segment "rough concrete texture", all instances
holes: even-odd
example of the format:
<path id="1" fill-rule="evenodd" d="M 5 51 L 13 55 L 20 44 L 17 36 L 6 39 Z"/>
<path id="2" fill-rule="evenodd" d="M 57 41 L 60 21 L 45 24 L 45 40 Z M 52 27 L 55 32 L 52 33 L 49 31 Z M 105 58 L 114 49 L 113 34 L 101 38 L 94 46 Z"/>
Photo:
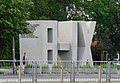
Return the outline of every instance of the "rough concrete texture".
<path id="1" fill-rule="evenodd" d="M 28 60 L 36 60 L 41 61 L 39 60 L 46 61 L 53 61 L 68 60 L 76 62 L 79 61 L 87 62 L 88 61 L 90 65 L 93 65 L 92 61 L 93 61 L 90 47 L 93 36 L 94 31 L 96 23 L 95 21 L 64 21 L 62 22 L 46 20 L 47 21 L 43 20 L 45 21 L 39 20 L 41 21 L 27 21 L 29 24 L 29 26 L 28 26 L 32 33 L 28 34 L 24 34 L 20 35 L 20 60 L 22 61 L 23 54 L 26 53 L 28 58 Z M 82 63 L 84 64 L 80 64 L 80 65 L 84 65 L 87 63 Z M 76 64 L 77 66 L 77 63 Z"/>

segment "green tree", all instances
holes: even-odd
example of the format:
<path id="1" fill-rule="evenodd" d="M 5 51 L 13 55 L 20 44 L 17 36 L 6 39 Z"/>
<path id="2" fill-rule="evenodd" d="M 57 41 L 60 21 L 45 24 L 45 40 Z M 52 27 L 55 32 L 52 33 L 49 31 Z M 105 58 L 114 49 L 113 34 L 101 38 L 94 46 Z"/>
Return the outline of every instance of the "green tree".
<path id="1" fill-rule="evenodd" d="M 50 9 L 52 13 L 52 16 L 51 14 L 50 19 L 55 20 L 67 20 L 67 18 L 66 7 L 69 5 L 71 0 L 49 0 L 50 8 Z"/>
<path id="2" fill-rule="evenodd" d="M 30 19 L 32 20 L 34 19 L 37 20 L 35 19 L 39 20 L 37 19 L 41 20 L 39 19 L 45 20 L 43 19 L 52 20 L 70 20 L 68 19 L 67 18 L 67 14 L 66 7 L 70 6 L 73 2 L 75 0 L 32 0 L 34 4 L 34 8 L 30 10 L 31 14 Z"/>
<path id="3" fill-rule="evenodd" d="M 71 4 L 66 7 L 68 7 L 67 16 L 69 16 L 68 20 L 69 19 L 74 20 L 80 20 L 95 21 L 93 20 L 97 21 L 97 24 L 96 29 L 97 35 L 96 35 L 98 42 L 99 40 L 98 44 L 99 44 L 96 48 L 100 51 L 106 50 L 110 52 L 111 53 L 113 53 L 120 49 L 119 46 L 120 48 L 120 41 L 119 43 L 120 37 L 120 28 L 119 30 L 120 24 L 120 15 L 117 14 L 120 13 L 120 5 L 117 0 L 74 0 L 70 3 Z M 116 41 L 117 40 L 119 41 Z"/>
<path id="4" fill-rule="evenodd" d="M 86 20 L 93 20 L 97 21 L 96 32 L 97 32 L 97 36 L 99 43 L 99 50 L 108 50 L 110 52 L 115 52 L 116 50 L 120 50 L 120 41 L 119 43 L 120 37 L 120 32 L 119 34 L 120 30 L 119 27 L 116 25 L 118 24 L 117 21 L 118 16 L 117 15 L 120 11 L 120 7 L 119 3 L 115 0 L 95 0 L 87 1 L 89 0 L 84 0 L 84 1 L 81 5 L 83 9 L 83 10 L 88 17 Z"/>
<path id="5" fill-rule="evenodd" d="M 0 19 L 1 17 L 0 22 L 0 41 L 1 39 L 0 44 L 0 59 L 11 59 L 12 57 L 12 39 L 13 35 L 15 37 L 17 41 L 15 42 L 18 42 L 18 34 L 26 33 L 29 32 L 27 28 L 26 29 L 27 24 L 26 21 L 29 17 L 30 13 L 29 14 L 29 9 L 32 7 L 33 3 L 29 0 L 0 0 Z M 18 45 L 17 46 L 18 48 Z"/>
<path id="6" fill-rule="evenodd" d="M 34 7 L 30 10 L 30 14 L 31 14 L 29 19 L 33 20 L 37 20 L 50 19 L 51 13 L 51 12 L 48 1 L 50 0 L 32 0 L 33 4 L 34 2 Z"/>

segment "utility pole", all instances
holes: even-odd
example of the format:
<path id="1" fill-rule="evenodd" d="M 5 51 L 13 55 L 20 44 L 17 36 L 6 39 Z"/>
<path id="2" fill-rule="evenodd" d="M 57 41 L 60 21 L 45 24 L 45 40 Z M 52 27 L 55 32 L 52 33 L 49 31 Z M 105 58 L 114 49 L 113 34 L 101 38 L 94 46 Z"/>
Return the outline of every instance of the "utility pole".
<path id="1" fill-rule="evenodd" d="M 15 56 L 15 40 L 13 35 L 13 45 L 12 49 L 13 55 L 13 74 L 17 73 L 14 71 L 16 71 L 16 67 L 15 62 L 16 61 Z"/>

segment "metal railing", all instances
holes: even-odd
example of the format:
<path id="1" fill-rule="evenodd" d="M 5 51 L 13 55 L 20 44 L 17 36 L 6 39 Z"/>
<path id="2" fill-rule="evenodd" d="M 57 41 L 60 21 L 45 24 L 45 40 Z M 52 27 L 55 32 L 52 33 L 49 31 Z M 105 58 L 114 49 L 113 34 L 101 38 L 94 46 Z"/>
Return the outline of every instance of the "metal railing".
<path id="1" fill-rule="evenodd" d="M 22 83 L 26 82 L 41 83 L 39 82 L 47 83 L 51 82 L 56 83 L 63 83 L 63 82 L 67 83 L 71 82 L 72 83 L 76 82 L 77 83 L 82 82 L 80 83 L 88 82 L 92 83 L 96 82 L 99 83 L 108 82 L 106 83 L 112 82 L 119 83 L 120 79 L 120 66 L 118 65 L 112 64 L 115 62 L 109 61 L 94 61 L 92 65 L 88 63 L 84 65 L 85 64 L 82 64 L 87 62 L 76 61 L 78 62 L 66 61 L 49 62 L 43 61 L 28 61 L 25 66 L 25 68 L 23 68 L 23 64 L 20 64 L 20 61 L 15 60 L 15 67 L 13 67 L 14 65 L 14 61 L 12 60 L 0 60 L 0 83 L 8 82 L 8 83 L 12 82 L 11 83 L 15 82 L 16 83 Z M 51 63 L 53 64 L 48 64 Z"/>

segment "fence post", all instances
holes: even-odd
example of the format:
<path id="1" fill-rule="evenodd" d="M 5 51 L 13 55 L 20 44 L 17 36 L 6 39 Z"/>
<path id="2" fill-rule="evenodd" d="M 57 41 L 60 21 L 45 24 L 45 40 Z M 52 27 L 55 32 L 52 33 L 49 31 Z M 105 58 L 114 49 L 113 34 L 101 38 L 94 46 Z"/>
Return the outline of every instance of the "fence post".
<path id="1" fill-rule="evenodd" d="M 101 74 L 102 69 L 101 71 L 101 66 L 99 66 L 98 73 L 98 83 L 101 83 L 101 78 L 102 72 Z"/>
<path id="2" fill-rule="evenodd" d="M 72 62 L 71 75 L 70 81 L 73 83 L 75 82 L 75 64 L 76 63 Z"/>
<path id="3" fill-rule="evenodd" d="M 61 64 L 60 74 L 61 78 L 60 76 L 61 80 L 60 78 L 60 83 L 63 83 L 63 68 Z"/>
<path id="4" fill-rule="evenodd" d="M 18 66 L 18 77 L 19 83 L 23 83 L 21 81 L 21 66 Z"/>
<path id="5" fill-rule="evenodd" d="M 111 78 L 111 68 L 110 67 L 111 63 L 112 62 L 108 61 L 106 71 L 107 75 L 106 73 L 106 82 L 109 83 Z"/>
<path id="6" fill-rule="evenodd" d="M 32 81 L 33 83 L 37 83 L 37 63 L 36 62 L 32 62 Z"/>

